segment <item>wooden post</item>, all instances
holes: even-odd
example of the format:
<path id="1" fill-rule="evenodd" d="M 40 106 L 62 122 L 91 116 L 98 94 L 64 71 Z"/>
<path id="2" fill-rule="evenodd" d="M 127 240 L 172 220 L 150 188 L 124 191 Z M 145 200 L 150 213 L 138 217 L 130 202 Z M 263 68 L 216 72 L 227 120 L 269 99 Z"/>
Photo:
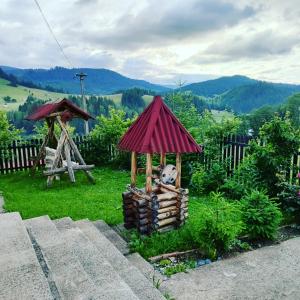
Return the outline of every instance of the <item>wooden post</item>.
<path id="1" fill-rule="evenodd" d="M 75 183 L 75 179 L 74 172 L 72 165 L 70 150 L 69 142 L 67 141 L 66 140 L 64 147 L 65 156 L 67 163 L 67 170 L 68 168 L 69 177 L 72 183 Z"/>
<path id="2" fill-rule="evenodd" d="M 137 166 L 137 156 L 136 152 L 132 152 L 131 157 L 131 187 L 135 187 L 136 186 L 136 182 Z"/>
<path id="3" fill-rule="evenodd" d="M 161 153 L 160 158 L 160 165 L 162 166 L 166 166 L 166 154 L 165 153 Z"/>
<path id="4" fill-rule="evenodd" d="M 152 191 L 152 154 L 148 153 L 146 155 L 146 193 L 151 193 Z"/>
<path id="5" fill-rule="evenodd" d="M 51 170 L 57 168 L 59 161 L 61 158 L 62 150 L 66 139 L 66 135 L 62 130 L 61 135 L 61 136 L 58 142 L 58 146 L 56 150 L 55 156 L 53 162 L 53 166 L 52 164 Z M 53 176 L 48 176 L 47 183 L 47 187 L 50 187 L 52 185 L 53 177 L 55 176 L 51 175 Z"/>
<path id="6" fill-rule="evenodd" d="M 64 126 L 64 125 L 61 120 L 59 116 L 57 116 L 57 120 L 62 130 L 65 134 L 67 139 L 68 139 L 70 146 L 74 152 L 79 161 L 82 165 L 86 165 L 86 164 L 81 155 L 75 143 L 71 137 L 69 135 L 67 130 Z M 90 182 L 95 183 L 95 181 L 90 171 L 86 170 L 84 170 L 87 176 L 90 181 Z"/>
<path id="7" fill-rule="evenodd" d="M 175 186 L 176 188 L 180 188 L 181 184 L 181 155 L 180 153 L 176 153 L 176 169 L 178 173 L 176 180 Z"/>

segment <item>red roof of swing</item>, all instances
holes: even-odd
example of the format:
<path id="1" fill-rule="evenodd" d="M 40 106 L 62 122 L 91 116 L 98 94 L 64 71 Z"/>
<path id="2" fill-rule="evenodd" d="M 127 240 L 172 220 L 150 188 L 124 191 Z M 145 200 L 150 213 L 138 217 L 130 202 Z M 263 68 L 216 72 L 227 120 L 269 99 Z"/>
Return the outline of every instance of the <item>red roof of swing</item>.
<path id="1" fill-rule="evenodd" d="M 137 119 L 128 130 L 122 138 L 119 144 L 119 148 L 123 150 L 134 151 L 138 153 L 182 153 L 201 152 L 202 150 L 200 145 L 198 145 L 191 135 L 184 127 L 163 101 L 161 96 L 155 96 L 151 103 Z"/>
<path id="2" fill-rule="evenodd" d="M 63 121 L 68 121 L 74 118 L 75 117 L 79 117 L 85 120 L 87 120 L 90 118 L 94 118 L 74 104 L 69 100 L 65 98 L 59 102 L 47 103 L 38 107 L 36 111 L 30 115 L 26 117 L 27 120 L 36 121 L 46 118 L 53 113 L 59 112 L 63 112 L 62 117 Z"/>

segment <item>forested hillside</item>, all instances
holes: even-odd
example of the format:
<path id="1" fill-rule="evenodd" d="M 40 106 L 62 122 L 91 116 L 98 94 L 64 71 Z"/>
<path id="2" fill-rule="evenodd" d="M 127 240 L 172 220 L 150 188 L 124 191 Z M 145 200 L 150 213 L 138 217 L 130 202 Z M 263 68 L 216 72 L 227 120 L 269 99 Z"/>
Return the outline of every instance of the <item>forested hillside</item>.
<path id="1" fill-rule="evenodd" d="M 236 87 L 238 87 L 244 85 L 248 85 L 256 82 L 256 80 L 249 78 L 245 76 L 235 75 L 236 76 L 221 77 L 217 79 L 204 81 L 202 82 L 189 84 L 181 88 L 182 91 L 190 91 L 194 94 L 201 96 L 208 97 L 214 97 L 215 95 L 219 95 Z"/>
<path id="2" fill-rule="evenodd" d="M 276 105 L 282 103 L 290 96 L 300 91 L 300 86 L 296 85 L 270 83 L 259 81 L 253 84 L 242 86 L 235 88 L 229 91 L 221 96 L 221 104 L 232 109 L 236 112 L 245 113 L 257 108 L 261 107 L 265 105 Z"/>
<path id="3" fill-rule="evenodd" d="M 130 89 L 135 87 L 143 89 L 150 89 L 156 92 L 164 92 L 169 90 L 168 88 L 142 80 L 131 79 L 111 70 L 105 69 L 95 69 L 89 68 L 73 69 L 69 69 L 61 67 L 57 67 L 49 69 L 21 69 L 2 66 L 2 69 L 7 73 L 15 75 L 20 80 L 32 82 L 43 87 L 49 86 L 53 88 L 62 90 L 67 93 L 77 94 L 80 93 L 80 86 L 78 80 L 75 76 L 76 73 L 84 72 L 88 75 L 85 80 L 85 89 L 87 94 L 96 94 L 98 95 L 115 93 L 118 90 Z"/>
<path id="4" fill-rule="evenodd" d="M 225 107 L 238 113 L 246 113 L 265 105 L 276 105 L 282 103 L 290 96 L 300 91 L 300 85 L 285 84 L 279 83 L 273 83 L 256 80 L 243 76 L 235 75 L 237 76 L 223 77 L 217 79 L 188 85 L 182 88 L 182 91 L 190 91 L 197 95 L 210 98 L 210 102 L 218 105 L 221 110 Z"/>

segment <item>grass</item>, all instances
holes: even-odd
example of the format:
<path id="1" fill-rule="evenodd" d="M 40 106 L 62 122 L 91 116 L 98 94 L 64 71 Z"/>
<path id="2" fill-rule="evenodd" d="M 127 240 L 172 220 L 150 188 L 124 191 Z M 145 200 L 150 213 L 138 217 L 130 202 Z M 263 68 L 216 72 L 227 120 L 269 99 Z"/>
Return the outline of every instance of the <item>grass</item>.
<path id="1" fill-rule="evenodd" d="M 66 174 L 63 175 L 60 181 L 54 181 L 53 187 L 46 189 L 46 178 L 39 173 L 34 178 L 30 176 L 29 172 L 20 172 L 4 175 L 0 175 L 0 191 L 2 191 L 5 199 L 5 209 L 10 212 L 18 211 L 24 219 L 45 215 L 49 215 L 50 219 L 55 219 L 70 216 L 73 220 L 77 220 L 87 218 L 91 220 L 103 219 L 109 224 L 117 224 L 123 222 L 122 207 L 122 192 L 126 191 L 126 186 L 130 181 L 130 173 L 126 171 L 119 171 L 106 168 L 96 169 L 92 172 L 96 180 L 95 186 L 89 183 L 84 173 L 80 172 L 76 173 L 76 183 L 72 184 Z M 141 183 L 144 179 L 140 178 Z"/>

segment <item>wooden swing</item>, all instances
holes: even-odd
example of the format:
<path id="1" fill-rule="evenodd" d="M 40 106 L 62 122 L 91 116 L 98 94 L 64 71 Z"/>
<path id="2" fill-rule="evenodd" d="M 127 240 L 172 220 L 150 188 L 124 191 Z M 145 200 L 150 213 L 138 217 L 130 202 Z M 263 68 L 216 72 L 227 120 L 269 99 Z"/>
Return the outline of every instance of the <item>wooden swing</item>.
<path id="1" fill-rule="evenodd" d="M 82 110 L 67 99 L 64 99 L 57 103 L 48 103 L 38 108 L 36 112 L 26 118 L 28 120 L 32 120 L 36 121 L 45 119 L 48 126 L 48 130 L 38 154 L 35 158 L 32 168 L 33 176 L 40 160 L 44 158 L 46 154 L 46 147 L 56 145 L 55 151 L 52 151 L 52 154 L 46 157 L 48 169 L 42 173 L 47 177 L 47 186 L 49 187 L 52 185 L 54 177 L 67 171 L 71 182 L 75 182 L 75 178 L 74 171 L 81 170 L 85 172 L 89 180 L 94 184 L 94 179 L 90 171 L 95 165 L 87 165 L 81 155 L 76 145 L 67 129 L 67 122 L 74 118 L 82 118 L 86 120 L 92 117 Z M 59 139 L 55 136 L 54 129 L 55 122 L 59 126 L 61 133 Z M 72 161 L 71 157 L 74 157 L 74 161 Z"/>

